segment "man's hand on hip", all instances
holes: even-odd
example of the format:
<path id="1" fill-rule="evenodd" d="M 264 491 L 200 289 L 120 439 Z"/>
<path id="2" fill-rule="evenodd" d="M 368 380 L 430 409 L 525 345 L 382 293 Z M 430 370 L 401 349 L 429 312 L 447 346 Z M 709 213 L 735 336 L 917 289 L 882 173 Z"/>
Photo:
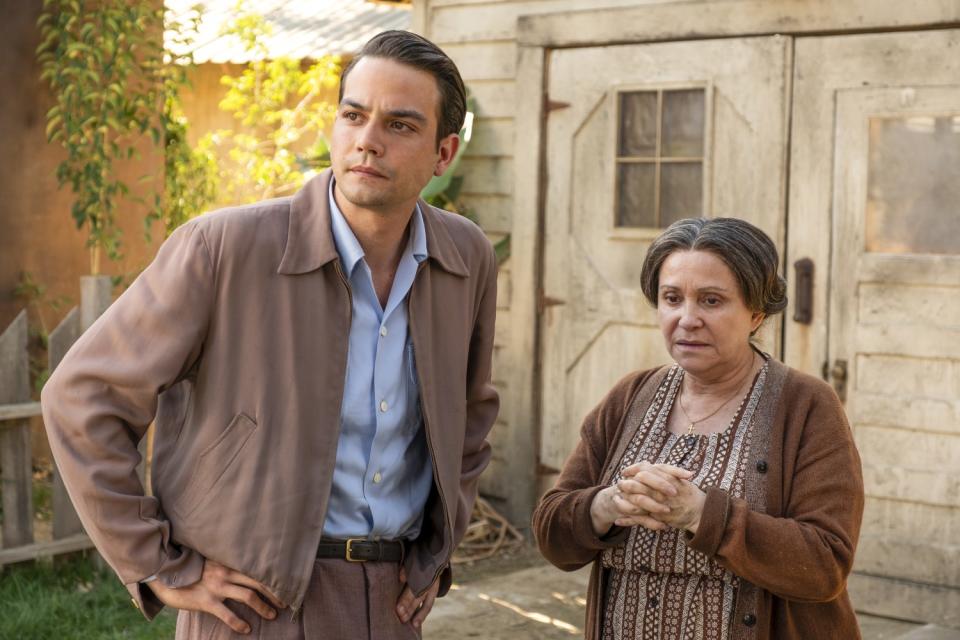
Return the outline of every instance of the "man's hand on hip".
<path id="1" fill-rule="evenodd" d="M 157 579 L 146 584 L 164 604 L 179 609 L 207 612 L 217 617 L 237 633 L 245 634 L 250 632 L 250 625 L 240 618 L 224 604 L 224 600 L 229 599 L 245 604 L 265 619 L 274 619 L 278 612 L 262 599 L 267 598 L 278 609 L 284 607 L 262 584 L 243 574 L 239 573 L 211 560 L 205 560 L 201 580 L 188 586 L 174 589 L 164 585 Z"/>
<path id="2" fill-rule="evenodd" d="M 439 590 L 439 577 L 433 582 L 423 595 L 418 598 L 407 583 L 405 570 L 401 566 L 399 580 L 405 585 L 397 603 L 396 612 L 400 621 L 405 624 L 410 622 L 415 629 L 420 630 L 423 623 L 432 609 Z"/>

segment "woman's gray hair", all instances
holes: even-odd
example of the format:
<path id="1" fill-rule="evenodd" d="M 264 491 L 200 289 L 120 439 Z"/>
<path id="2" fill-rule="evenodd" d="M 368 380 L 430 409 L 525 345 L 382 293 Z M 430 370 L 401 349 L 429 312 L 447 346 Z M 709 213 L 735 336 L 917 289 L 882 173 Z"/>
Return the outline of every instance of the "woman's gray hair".
<path id="1" fill-rule="evenodd" d="M 786 281 L 778 274 L 779 258 L 774 242 L 760 229 L 744 220 L 733 218 L 691 218 L 680 220 L 672 224 L 651 244 L 644 261 L 641 272 L 641 290 L 655 308 L 658 302 L 659 274 L 663 263 L 672 252 L 689 250 L 708 251 L 718 256 L 730 269 L 738 282 L 745 305 L 752 311 L 769 316 L 780 312 L 787 306 Z"/>

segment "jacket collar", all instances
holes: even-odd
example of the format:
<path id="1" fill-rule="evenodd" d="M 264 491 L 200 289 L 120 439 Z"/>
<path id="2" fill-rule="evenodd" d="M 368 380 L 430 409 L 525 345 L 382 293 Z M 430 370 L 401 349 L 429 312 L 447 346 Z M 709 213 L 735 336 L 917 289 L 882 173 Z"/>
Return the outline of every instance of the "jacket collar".
<path id="1" fill-rule="evenodd" d="M 278 270 L 280 274 L 293 275 L 311 272 L 334 260 L 339 258 L 331 227 L 331 215 L 328 199 L 328 192 L 332 171 L 328 169 L 306 183 L 293 197 L 290 208 L 286 245 Z M 436 261 L 446 272 L 466 278 L 469 274 L 460 252 L 441 218 L 444 214 L 421 199 L 419 203 L 424 223 L 429 259 Z"/>

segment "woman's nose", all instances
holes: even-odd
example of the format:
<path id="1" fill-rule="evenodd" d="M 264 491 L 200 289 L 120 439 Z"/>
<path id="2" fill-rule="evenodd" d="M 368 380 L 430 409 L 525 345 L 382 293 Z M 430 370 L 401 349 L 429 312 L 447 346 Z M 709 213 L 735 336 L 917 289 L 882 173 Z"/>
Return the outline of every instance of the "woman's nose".
<path id="1" fill-rule="evenodd" d="M 699 327 L 702 323 L 696 306 L 687 304 L 682 307 L 679 325 L 685 329 L 690 329 Z"/>

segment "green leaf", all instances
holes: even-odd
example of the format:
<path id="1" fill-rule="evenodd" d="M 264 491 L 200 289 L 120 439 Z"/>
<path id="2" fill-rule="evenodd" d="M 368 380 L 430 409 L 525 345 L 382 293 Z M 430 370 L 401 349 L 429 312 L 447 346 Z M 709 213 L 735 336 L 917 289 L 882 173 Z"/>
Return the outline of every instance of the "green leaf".
<path id="1" fill-rule="evenodd" d="M 62 122 L 62 117 L 59 115 L 55 115 L 49 119 L 45 130 L 46 136 L 48 143 L 53 141 L 54 132 L 56 134 L 58 125 Z"/>

